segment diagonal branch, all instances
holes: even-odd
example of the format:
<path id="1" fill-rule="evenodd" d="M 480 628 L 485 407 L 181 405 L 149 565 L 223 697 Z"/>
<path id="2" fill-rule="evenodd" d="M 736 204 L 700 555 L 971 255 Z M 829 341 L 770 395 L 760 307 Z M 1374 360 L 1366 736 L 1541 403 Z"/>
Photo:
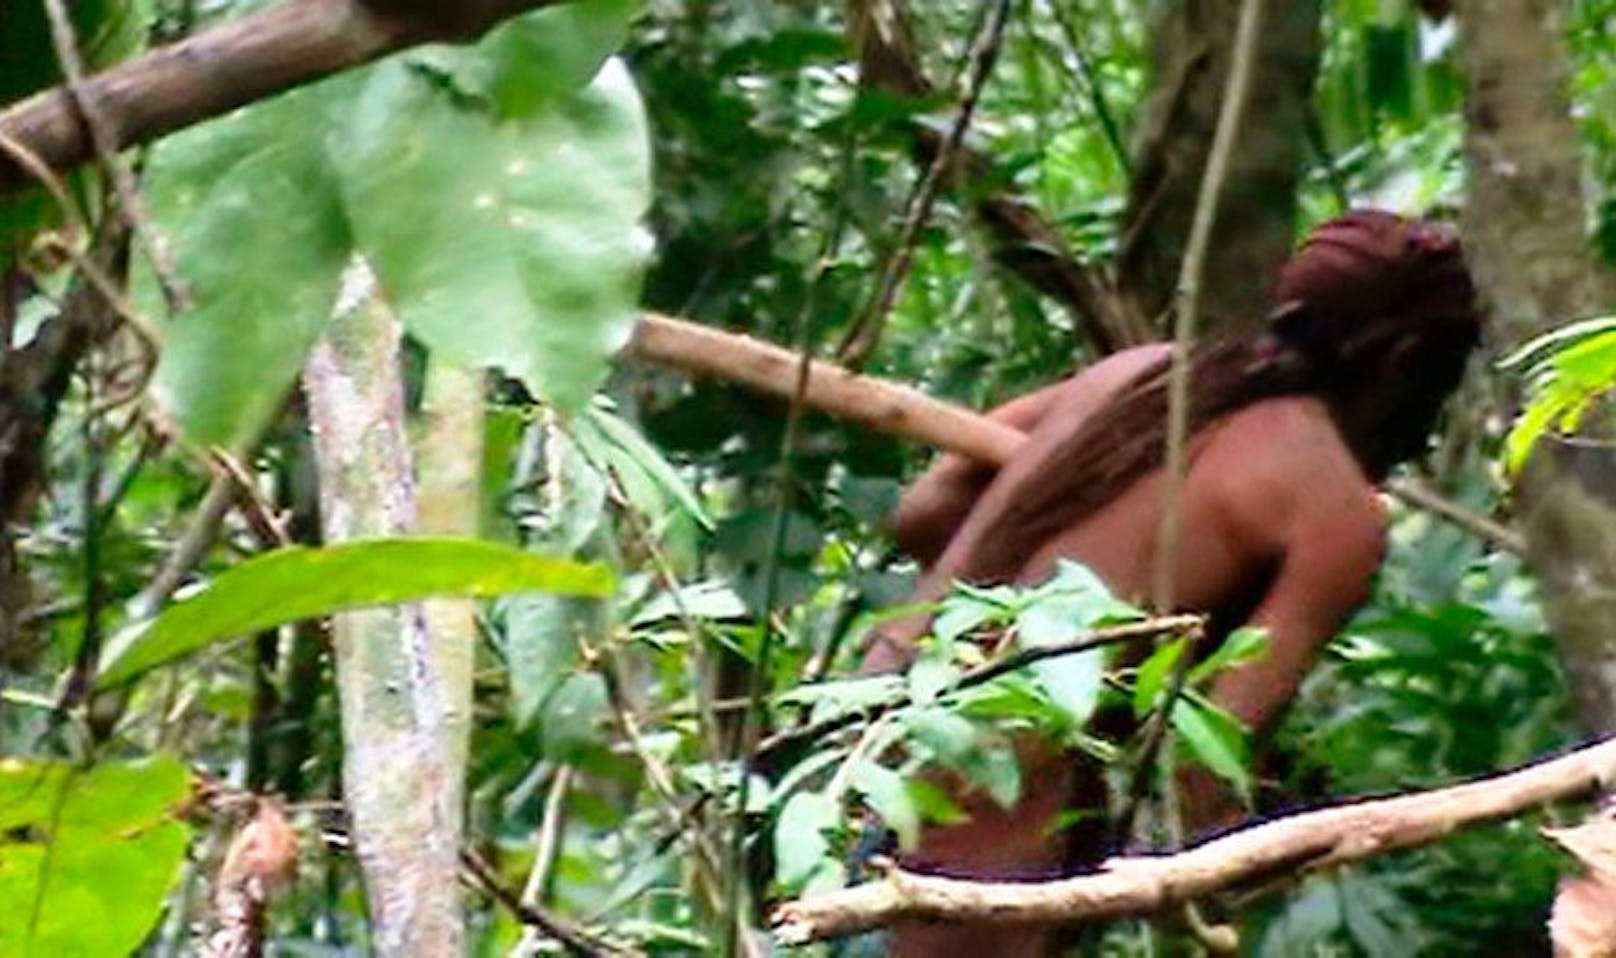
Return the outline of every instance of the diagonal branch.
<path id="1" fill-rule="evenodd" d="M 977 882 L 891 871 L 885 879 L 792 902 L 779 907 L 771 919 L 781 944 L 798 944 L 856 933 L 908 918 L 997 923 L 1060 923 L 1106 917 L 1142 916 L 1281 872 L 1315 871 L 1434 842 L 1459 828 L 1514 815 L 1547 802 L 1587 796 L 1616 779 L 1616 741 L 1615 737 L 1517 771 L 1461 785 L 1302 813 L 1237 832 L 1174 855 L 1112 859 L 1096 873 L 1041 883 Z"/>
<path id="2" fill-rule="evenodd" d="M 960 143 L 953 153 L 944 181 L 952 190 L 970 189 L 975 216 L 995 240 L 994 258 L 1034 289 L 1065 306 L 1096 350 L 1104 354 L 1149 340 L 1148 330 L 1123 310 L 1107 270 L 1078 262 L 1061 232 L 1021 198 L 1003 189 L 985 190 L 973 188 L 993 178 L 992 159 L 967 143 Z M 859 55 L 861 82 L 896 96 L 920 100 L 936 92 L 921 68 L 914 39 L 900 0 L 852 0 L 847 7 L 847 32 Z M 916 123 L 911 130 L 918 162 L 930 166 L 943 151 L 944 132 Z"/>

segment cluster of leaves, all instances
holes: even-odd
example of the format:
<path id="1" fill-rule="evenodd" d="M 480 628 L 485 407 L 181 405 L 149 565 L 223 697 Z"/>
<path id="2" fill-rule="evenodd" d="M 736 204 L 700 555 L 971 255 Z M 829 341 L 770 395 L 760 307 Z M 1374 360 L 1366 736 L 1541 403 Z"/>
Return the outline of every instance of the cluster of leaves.
<path id="1" fill-rule="evenodd" d="M 869 712 L 877 716 L 852 739 L 817 749 L 775 785 L 770 803 L 783 801 L 774 824 L 777 886 L 787 894 L 846 883 L 846 864 L 866 838 L 847 815 L 847 798 L 856 797 L 897 837 L 900 847 L 913 848 L 923 823 L 954 824 L 968 816 L 935 782 L 945 772 L 1008 810 L 1023 791 L 1014 737 L 1027 732 L 1106 762 L 1124 764 L 1128 749 L 1092 734 L 1088 720 L 1102 707 L 1129 709 L 1138 721 L 1167 706 L 1168 679 L 1190 647 L 1191 636 L 1170 637 L 1136 666 L 1132 651 L 1085 641 L 1092 630 L 1145 618 L 1141 610 L 1115 598 L 1087 568 L 1063 562 L 1047 582 L 1029 589 L 961 587 L 937 609 L 931 633 L 921 641 L 917 657 L 903 677 L 881 676 L 799 686 L 777 698 L 777 707 L 812 705 L 804 720 L 810 729 L 834 724 L 837 718 Z M 1189 667 L 1184 695 L 1171 701 L 1171 723 L 1192 755 L 1243 789 L 1248 786 L 1244 730 L 1195 691 L 1219 671 L 1261 652 L 1260 636 L 1243 630 L 1209 657 Z M 1033 658 L 1017 670 L 985 672 L 987 649 L 1002 655 L 1048 650 L 1059 654 Z"/>
<path id="2" fill-rule="evenodd" d="M 1402 521 L 1373 602 L 1355 619 L 1308 682 L 1283 735 L 1281 749 L 1295 757 L 1285 792 L 1308 803 L 1330 795 L 1378 795 L 1439 786 L 1522 764 L 1563 747 L 1575 738 L 1566 688 L 1534 592 L 1517 559 L 1425 542 L 1418 517 Z M 1537 832 L 1539 822 L 1530 817 L 1462 833 L 1438 845 L 1312 879 L 1266 913 L 1260 926 L 1263 954 L 1293 954 L 1324 946 L 1375 956 L 1467 952 L 1480 940 L 1496 943 L 1501 954 L 1535 950 L 1562 861 Z"/>
<path id="3" fill-rule="evenodd" d="M 1534 444 L 1548 432 L 1575 433 L 1591 409 L 1616 386 L 1616 318 L 1597 318 L 1572 323 L 1527 343 L 1501 363 L 1503 368 L 1519 372 L 1527 381 L 1531 399 L 1506 440 L 1505 463 L 1510 472 L 1517 472 L 1525 465 Z"/>

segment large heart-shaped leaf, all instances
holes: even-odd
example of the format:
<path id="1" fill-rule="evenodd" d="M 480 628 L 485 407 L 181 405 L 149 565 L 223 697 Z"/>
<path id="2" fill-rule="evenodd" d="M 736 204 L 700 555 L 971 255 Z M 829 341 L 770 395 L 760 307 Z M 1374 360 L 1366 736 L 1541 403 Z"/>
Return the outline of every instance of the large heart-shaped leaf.
<path id="1" fill-rule="evenodd" d="M 373 68 L 349 124 L 334 130 L 329 150 L 341 173 L 344 202 L 359 243 L 411 333 L 455 362 L 502 367 L 552 403 L 579 408 L 604 377 L 608 359 L 626 339 L 635 319 L 642 271 L 652 246 L 639 221 L 649 203 L 648 139 L 640 100 L 624 65 L 612 60 L 582 92 L 502 121 L 461 101 L 428 68 L 396 59 Z"/>
<path id="2" fill-rule="evenodd" d="M 239 448 L 253 441 L 275 412 L 332 311 L 342 270 L 357 252 L 370 259 L 411 333 L 452 361 L 502 367 L 551 402 L 576 408 L 599 383 L 611 356 L 630 332 L 650 239 L 638 222 L 649 203 L 649 145 L 641 103 L 624 66 L 603 60 L 620 41 L 635 5 L 631 0 L 591 0 L 514 19 L 473 48 L 413 52 L 244 109 L 171 137 L 158 146 L 146 182 L 154 218 L 171 242 L 180 280 L 196 304 L 167 323 L 157 389 L 189 436 L 201 442 Z M 153 316 L 163 313 L 148 276 L 142 301 Z"/>
<path id="3" fill-rule="evenodd" d="M 260 104 L 170 137 L 156 148 L 146 180 L 151 210 L 169 241 L 180 281 L 195 305 L 166 322 L 156 388 L 187 434 L 197 442 L 240 448 L 251 443 L 273 416 L 330 315 L 342 271 L 351 254 L 351 241 L 317 134 L 329 109 L 352 85 L 344 78 Z M 152 314 L 160 313 L 155 294 L 142 296 Z"/>

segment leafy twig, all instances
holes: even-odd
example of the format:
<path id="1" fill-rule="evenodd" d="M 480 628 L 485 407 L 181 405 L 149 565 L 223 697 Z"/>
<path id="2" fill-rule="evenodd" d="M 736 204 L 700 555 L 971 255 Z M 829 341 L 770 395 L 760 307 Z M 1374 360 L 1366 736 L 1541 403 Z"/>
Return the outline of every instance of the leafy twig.
<path id="1" fill-rule="evenodd" d="M 969 63 L 962 78 L 960 100 L 952 125 L 924 174 L 918 181 L 906 205 L 905 218 L 894 250 L 879 278 L 872 297 L 849 329 L 836 353 L 837 360 L 855 368 L 878 345 L 885 318 L 893 307 L 909 271 L 921 230 L 930 216 L 931 209 L 944 178 L 951 168 L 1001 47 L 1010 4 L 1009 0 L 987 0 L 992 6 L 970 49 Z"/>
<path id="2" fill-rule="evenodd" d="M 1057 923 L 1110 917 L 1143 916 L 1281 872 L 1300 875 L 1438 841 L 1461 827 L 1514 815 L 1539 804 L 1590 794 L 1616 775 L 1616 739 L 1610 739 L 1516 771 L 1460 785 L 1306 812 L 1258 825 L 1172 855 L 1112 859 L 1095 873 L 1045 882 L 976 882 L 893 871 L 881 880 L 788 903 L 773 914 L 776 939 L 783 944 L 798 944 L 856 933 L 907 918 L 1006 923 Z"/>
<path id="3" fill-rule="evenodd" d="M 1023 649 L 968 671 L 942 690 L 940 694 L 963 691 L 989 682 L 1039 661 L 1080 652 L 1101 646 L 1200 628 L 1205 618 L 1194 614 L 1182 614 L 1099 628 L 1064 642 Z M 757 753 L 760 761 L 779 753 L 800 747 L 863 721 L 871 721 L 912 703 L 908 692 L 901 692 L 888 699 L 863 708 L 835 715 L 802 727 L 775 735 L 760 744 Z"/>

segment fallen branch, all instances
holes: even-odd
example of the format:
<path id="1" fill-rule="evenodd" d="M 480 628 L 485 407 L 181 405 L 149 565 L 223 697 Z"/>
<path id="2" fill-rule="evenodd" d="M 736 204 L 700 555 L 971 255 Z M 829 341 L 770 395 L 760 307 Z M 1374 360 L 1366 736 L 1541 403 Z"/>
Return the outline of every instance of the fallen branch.
<path id="1" fill-rule="evenodd" d="M 1173 855 L 1112 859 L 1096 873 L 1041 883 L 994 883 L 942 878 L 891 870 L 884 879 L 783 904 L 770 916 L 776 939 L 791 946 L 856 933 L 907 919 L 978 923 L 1060 923 L 1100 918 L 1143 916 L 1272 874 L 1277 870 L 1316 871 L 1391 852 L 1427 845 L 1462 827 L 1513 815 L 1545 802 L 1586 796 L 1616 781 L 1616 737 L 1520 770 L 1471 783 L 1303 813 L 1246 829 Z"/>

